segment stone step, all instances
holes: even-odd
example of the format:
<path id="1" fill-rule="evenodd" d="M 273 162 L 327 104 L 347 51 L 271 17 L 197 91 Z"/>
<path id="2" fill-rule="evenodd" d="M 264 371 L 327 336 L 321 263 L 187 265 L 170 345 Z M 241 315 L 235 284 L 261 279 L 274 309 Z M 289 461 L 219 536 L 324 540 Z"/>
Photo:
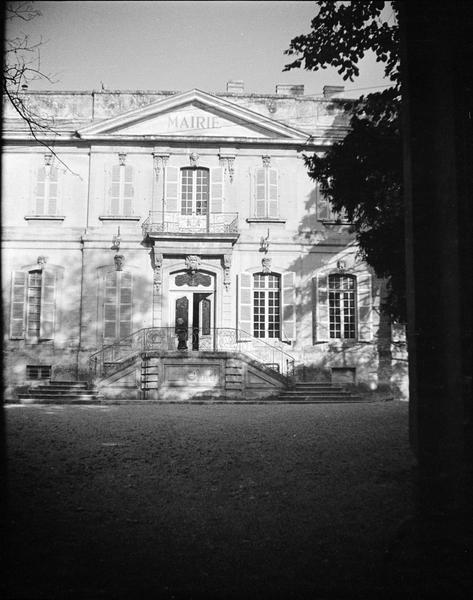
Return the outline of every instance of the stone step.
<path id="1" fill-rule="evenodd" d="M 27 397 L 24 395 L 19 395 L 19 402 L 22 404 L 102 404 L 102 397 L 97 395 L 91 396 L 84 396 L 76 395 L 68 397 L 63 396 L 61 397 L 39 397 L 35 396 Z"/>
<path id="2" fill-rule="evenodd" d="M 88 386 L 87 381 L 82 381 L 62 380 L 50 380 L 48 385 L 55 386 L 57 385 L 62 386 L 75 386 L 73 387 L 81 386 L 79 387 Z"/>
<path id="3" fill-rule="evenodd" d="M 64 398 L 83 397 L 93 397 L 97 395 L 99 391 L 95 390 L 96 391 L 84 391 L 84 393 L 74 392 L 55 393 L 31 391 L 21 394 L 20 397 L 24 397 L 47 398 L 51 399 L 60 400 Z"/>
<path id="4" fill-rule="evenodd" d="M 299 389 L 304 390 L 308 389 L 313 390 L 311 389 L 318 390 L 339 390 L 346 389 L 342 387 L 344 386 L 326 385 L 312 385 L 314 384 L 306 385 L 302 385 L 297 383 L 294 389 Z"/>
<path id="5" fill-rule="evenodd" d="M 293 390 L 289 389 L 291 390 L 286 390 L 282 392 L 283 394 L 298 395 L 305 395 L 309 394 L 316 395 L 349 395 L 351 392 L 344 390 L 314 390 L 310 389 L 304 390 Z"/>
<path id="6" fill-rule="evenodd" d="M 41 385 L 41 386 L 30 387 L 28 391 L 37 392 L 48 392 L 56 394 L 61 393 L 67 392 L 80 393 L 87 393 L 92 390 L 85 387 L 61 386 L 45 386 Z"/>

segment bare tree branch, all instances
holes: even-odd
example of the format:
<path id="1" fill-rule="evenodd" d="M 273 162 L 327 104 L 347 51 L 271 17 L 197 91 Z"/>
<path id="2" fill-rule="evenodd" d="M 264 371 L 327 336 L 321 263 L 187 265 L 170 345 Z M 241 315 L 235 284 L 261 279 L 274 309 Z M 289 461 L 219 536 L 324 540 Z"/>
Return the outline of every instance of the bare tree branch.
<path id="1" fill-rule="evenodd" d="M 55 138 L 61 136 L 61 132 L 55 128 L 54 118 L 40 114 L 33 108 L 25 92 L 33 81 L 45 80 L 54 84 L 53 76 L 44 73 L 41 69 L 41 56 L 40 49 L 43 43 L 42 37 L 34 43 L 27 34 L 21 32 L 20 34 L 5 40 L 5 54 L 2 84 L 3 92 L 18 115 L 26 124 L 31 135 L 36 142 L 43 146 L 72 174 L 78 176 L 59 156 L 50 143 L 40 138 L 40 134 L 52 134 Z M 33 2 L 7 2 L 6 9 L 6 18 L 8 22 L 18 18 L 26 23 L 41 15 L 40 11 L 33 6 Z"/>

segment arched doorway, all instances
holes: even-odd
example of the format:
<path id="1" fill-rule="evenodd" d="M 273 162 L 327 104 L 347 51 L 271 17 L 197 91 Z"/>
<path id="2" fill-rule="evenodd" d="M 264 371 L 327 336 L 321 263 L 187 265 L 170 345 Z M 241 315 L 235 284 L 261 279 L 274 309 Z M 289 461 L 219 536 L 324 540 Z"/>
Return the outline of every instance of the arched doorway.
<path id="1" fill-rule="evenodd" d="M 213 274 L 200 271 L 196 272 L 180 271 L 169 274 L 169 322 L 178 334 L 178 329 L 185 332 L 186 344 L 188 350 L 197 350 L 211 347 L 210 342 L 213 334 L 215 318 L 215 278 Z M 181 350 L 185 345 L 181 344 Z"/>

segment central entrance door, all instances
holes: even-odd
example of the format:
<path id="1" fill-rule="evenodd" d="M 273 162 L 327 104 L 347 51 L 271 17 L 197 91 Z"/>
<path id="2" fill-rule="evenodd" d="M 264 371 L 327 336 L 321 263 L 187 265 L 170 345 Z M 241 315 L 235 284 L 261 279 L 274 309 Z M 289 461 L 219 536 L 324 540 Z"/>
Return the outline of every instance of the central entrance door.
<path id="1" fill-rule="evenodd" d="M 201 344 L 201 340 L 209 341 L 211 336 L 212 310 L 212 292 L 186 292 L 179 295 L 175 292 L 176 297 L 174 301 L 174 326 L 177 334 L 180 334 L 179 330 L 185 330 L 187 334 L 187 349 L 199 350 Z"/>

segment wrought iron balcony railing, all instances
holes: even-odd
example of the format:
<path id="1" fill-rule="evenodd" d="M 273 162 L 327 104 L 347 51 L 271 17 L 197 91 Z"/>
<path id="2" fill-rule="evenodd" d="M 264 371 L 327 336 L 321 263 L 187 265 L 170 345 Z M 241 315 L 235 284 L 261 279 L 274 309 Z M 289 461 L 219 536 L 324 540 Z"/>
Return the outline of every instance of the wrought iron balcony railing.
<path id="1" fill-rule="evenodd" d="M 187 215 L 174 212 L 151 211 L 149 216 L 142 224 L 143 236 L 165 233 L 191 233 L 238 234 L 238 213 L 212 213 L 205 215 L 197 215 L 191 214 Z"/>
<path id="2" fill-rule="evenodd" d="M 196 329 L 186 335 L 185 344 L 187 350 L 240 352 L 268 368 L 274 370 L 289 379 L 294 375 L 295 362 L 293 357 L 277 346 L 280 340 L 274 340 L 274 344 L 253 336 L 241 330 L 232 328 L 211 328 L 204 333 L 202 329 Z M 111 345 L 104 347 L 90 356 L 89 361 L 89 370 L 92 378 L 99 378 L 108 376 L 121 369 L 143 352 L 150 351 L 179 351 L 178 335 L 174 327 L 155 327 L 141 329 Z"/>

